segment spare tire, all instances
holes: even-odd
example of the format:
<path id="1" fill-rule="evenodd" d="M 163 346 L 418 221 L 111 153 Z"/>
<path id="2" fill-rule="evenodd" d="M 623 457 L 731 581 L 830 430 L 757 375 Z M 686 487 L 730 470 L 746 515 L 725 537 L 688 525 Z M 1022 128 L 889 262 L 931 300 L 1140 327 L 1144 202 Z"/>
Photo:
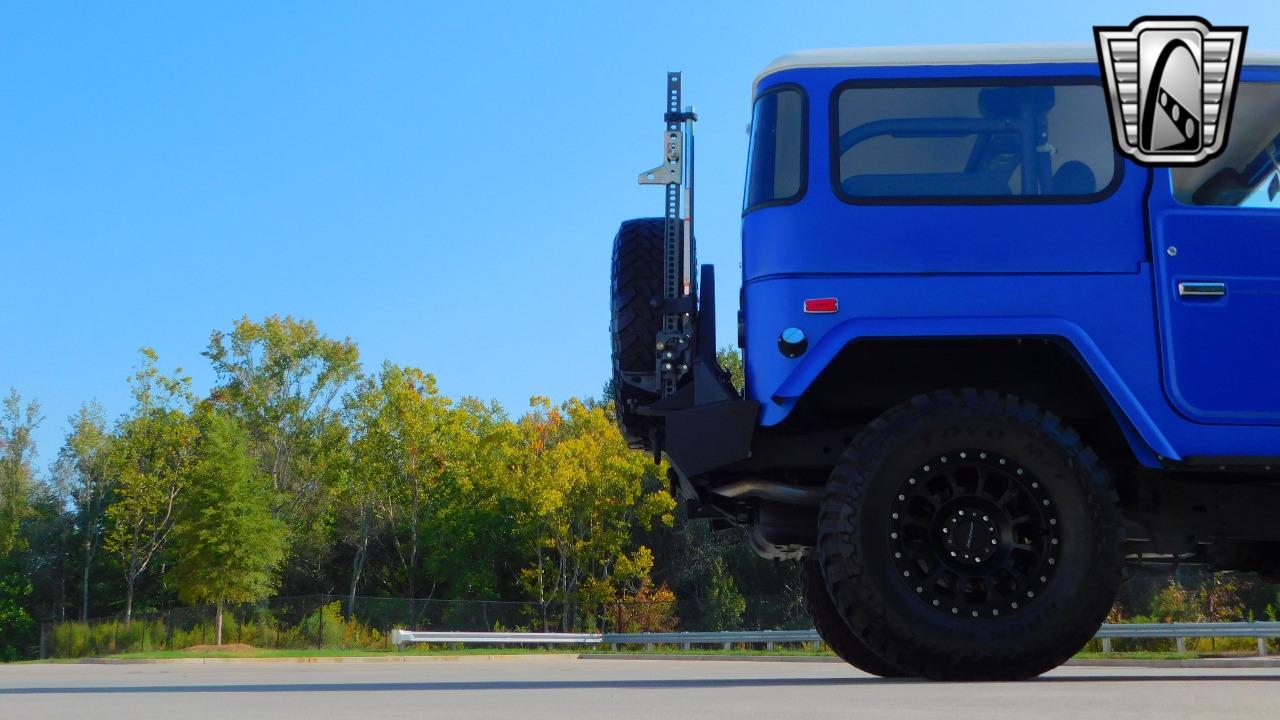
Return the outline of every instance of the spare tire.
<path id="1" fill-rule="evenodd" d="M 658 394 L 627 381 L 629 376 L 634 382 L 637 375 L 654 375 L 656 371 L 656 337 L 662 322 L 664 220 L 659 217 L 623 221 L 614 239 L 611 276 L 611 308 L 612 386 L 618 425 L 629 447 L 648 449 L 653 419 L 636 413 L 635 408 L 658 400 Z"/>

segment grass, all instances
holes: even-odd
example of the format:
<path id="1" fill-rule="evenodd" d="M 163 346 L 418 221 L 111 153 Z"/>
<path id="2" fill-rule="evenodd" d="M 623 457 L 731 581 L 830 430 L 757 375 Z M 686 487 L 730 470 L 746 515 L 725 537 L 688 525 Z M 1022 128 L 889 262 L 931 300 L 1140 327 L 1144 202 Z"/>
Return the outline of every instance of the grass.
<path id="1" fill-rule="evenodd" d="M 1177 660 L 1196 659 L 1210 657 L 1219 657 L 1223 654 L 1183 652 L 1133 651 L 1135 652 L 1114 652 L 1110 653 L 1094 652 L 1081 652 L 1074 656 L 1074 659 L 1119 659 L 1142 660 Z"/>
<path id="2" fill-rule="evenodd" d="M 1223 651 L 1189 652 L 1132 651 L 1107 653 L 1095 652 L 1081 652 L 1074 656 L 1078 659 L 1108 659 L 1171 660 L 1224 658 L 1245 658 L 1258 657 L 1256 651 Z"/>
<path id="3" fill-rule="evenodd" d="M 334 648 L 291 648 L 287 649 L 257 648 L 246 650 L 175 650 L 122 653 L 106 656 L 115 659 L 221 658 L 278 658 L 335 657 L 382 657 L 396 655 L 424 656 L 495 655 L 517 654 L 580 653 L 580 648 L 530 648 L 476 647 L 460 648 L 418 647 L 401 651 L 388 649 L 384 650 Z"/>

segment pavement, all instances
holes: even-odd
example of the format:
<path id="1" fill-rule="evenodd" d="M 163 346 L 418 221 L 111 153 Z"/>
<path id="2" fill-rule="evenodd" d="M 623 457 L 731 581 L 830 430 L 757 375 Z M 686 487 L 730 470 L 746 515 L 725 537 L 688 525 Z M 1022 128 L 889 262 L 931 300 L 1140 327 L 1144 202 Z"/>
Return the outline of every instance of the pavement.
<path id="1" fill-rule="evenodd" d="M 695 717 L 700 718 L 1032 718 L 1052 720 L 1151 718 L 1276 718 L 1280 704 L 1280 668 L 1144 668 L 1064 666 L 1036 680 L 1013 683 L 941 683 L 873 678 L 836 663 L 695 662 L 661 659 L 639 661 L 547 656 L 534 661 L 493 656 L 481 659 L 407 663 L 301 664 L 264 663 L 99 665 L 83 664 L 25 664 L 0 666 L 0 718 L 78 718 L 142 720 L 148 718 L 484 718 L 554 719 Z"/>

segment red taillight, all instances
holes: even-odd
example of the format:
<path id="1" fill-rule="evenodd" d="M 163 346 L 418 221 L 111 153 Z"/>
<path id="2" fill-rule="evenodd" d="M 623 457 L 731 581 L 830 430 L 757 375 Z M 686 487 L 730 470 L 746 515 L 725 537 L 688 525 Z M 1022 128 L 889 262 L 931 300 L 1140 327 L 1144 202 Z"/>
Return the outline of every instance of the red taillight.
<path id="1" fill-rule="evenodd" d="M 804 302 L 804 312 L 809 313 L 836 313 L 838 310 L 838 303 L 837 298 L 816 298 L 814 299 L 806 299 Z"/>

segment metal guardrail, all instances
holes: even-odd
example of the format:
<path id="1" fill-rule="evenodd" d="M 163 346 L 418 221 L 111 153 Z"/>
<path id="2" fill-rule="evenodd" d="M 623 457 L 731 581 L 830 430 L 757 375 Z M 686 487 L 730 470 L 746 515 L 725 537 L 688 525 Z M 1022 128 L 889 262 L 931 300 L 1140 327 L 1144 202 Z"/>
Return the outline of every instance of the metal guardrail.
<path id="1" fill-rule="evenodd" d="M 602 634 L 573 633 L 501 632 L 455 632 L 409 631 L 397 629 L 391 631 L 391 643 L 398 647 L 409 643 L 428 642 L 472 644 L 578 644 L 594 645 L 602 642 Z"/>
<path id="2" fill-rule="evenodd" d="M 690 649 L 692 645 L 721 645 L 725 650 L 737 643 L 764 643 L 768 649 L 772 649 L 775 643 L 811 643 L 816 647 L 821 638 L 815 630 L 766 630 L 760 631 L 679 632 L 663 633 L 606 633 L 603 637 L 603 642 L 611 644 L 615 650 L 619 644 L 645 644 L 649 649 L 658 644 L 679 644 L 685 649 Z"/>
<path id="3" fill-rule="evenodd" d="M 1220 623 L 1164 623 L 1142 624 L 1104 624 L 1096 636 L 1101 640 L 1104 652 L 1111 652 L 1113 638 L 1174 638 L 1178 652 L 1185 652 L 1185 639 L 1189 637 L 1203 637 L 1226 638 L 1232 637 L 1257 638 L 1258 656 L 1268 655 L 1266 639 L 1280 637 L 1280 622 L 1224 622 Z"/>
<path id="4" fill-rule="evenodd" d="M 694 645 L 721 645 L 726 648 L 741 643 L 764 644 L 770 648 L 776 643 L 819 643 L 821 638 L 815 630 L 779 630 L 747 631 L 591 634 L 587 633 L 485 632 L 441 632 L 392 630 L 391 642 L 398 647 L 415 642 L 429 642 L 471 644 L 561 644 L 600 645 L 641 644 L 651 647 L 658 644 L 679 645 L 687 649 Z M 1280 637 L 1280 622 L 1231 622 L 1218 623 L 1104 624 L 1095 636 L 1101 640 L 1104 652 L 1111 652 L 1111 640 L 1115 638 L 1174 638 L 1179 652 L 1185 652 L 1185 639 L 1189 637 L 1257 638 L 1258 655 L 1267 656 L 1266 639 Z"/>

